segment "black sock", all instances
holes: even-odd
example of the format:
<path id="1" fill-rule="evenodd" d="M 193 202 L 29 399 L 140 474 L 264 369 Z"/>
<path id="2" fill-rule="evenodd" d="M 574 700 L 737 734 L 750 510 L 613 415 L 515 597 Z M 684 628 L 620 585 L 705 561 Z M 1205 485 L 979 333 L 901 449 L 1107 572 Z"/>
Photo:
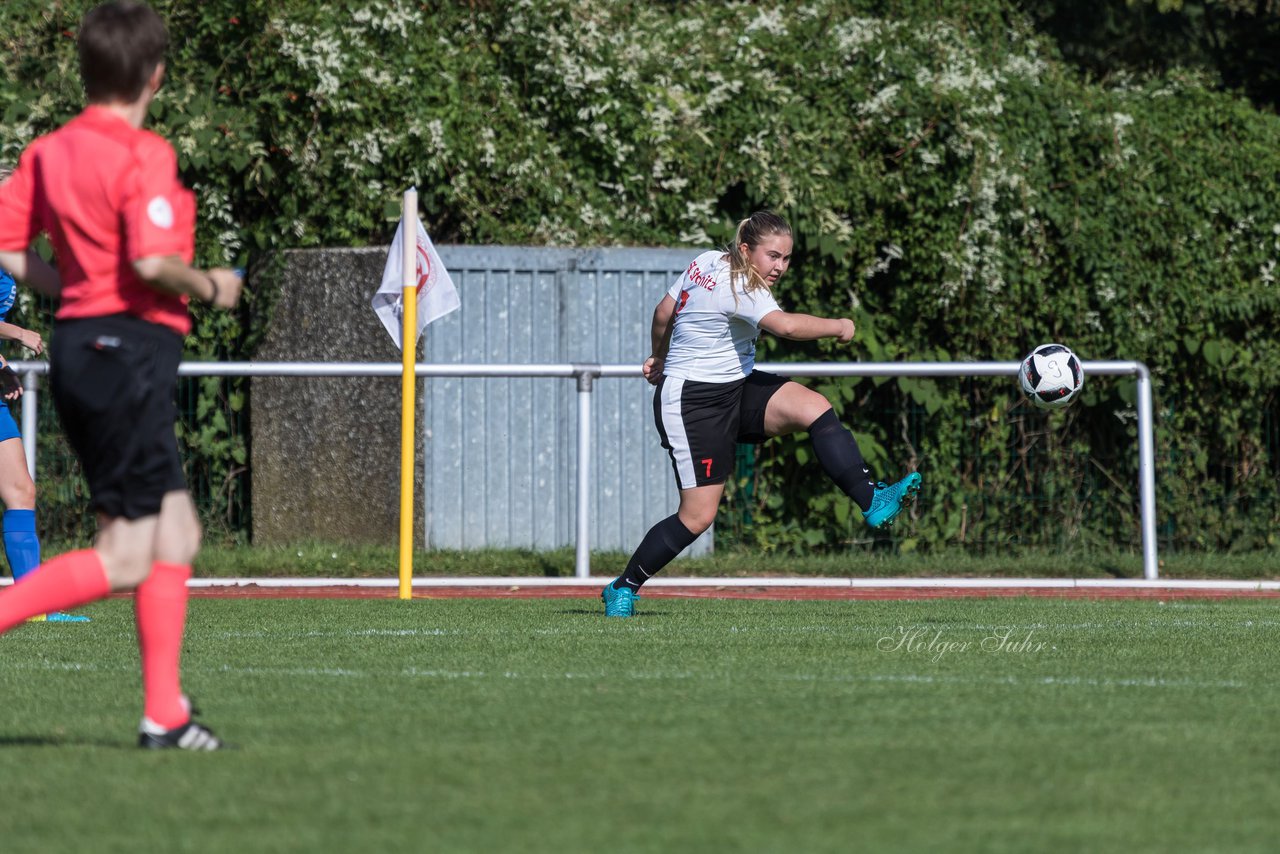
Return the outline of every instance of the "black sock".
<path id="1" fill-rule="evenodd" d="M 870 508 L 876 484 L 868 477 L 869 473 L 853 435 L 841 425 L 833 410 L 829 409 L 809 426 L 808 430 L 818 459 L 829 478 L 857 503 L 865 513 Z"/>
<path id="2" fill-rule="evenodd" d="M 647 580 L 663 568 L 681 552 L 695 541 L 698 535 L 689 531 L 675 514 L 652 526 L 631 558 L 623 574 L 615 581 L 613 586 L 620 589 L 625 586 L 636 590 Z"/>

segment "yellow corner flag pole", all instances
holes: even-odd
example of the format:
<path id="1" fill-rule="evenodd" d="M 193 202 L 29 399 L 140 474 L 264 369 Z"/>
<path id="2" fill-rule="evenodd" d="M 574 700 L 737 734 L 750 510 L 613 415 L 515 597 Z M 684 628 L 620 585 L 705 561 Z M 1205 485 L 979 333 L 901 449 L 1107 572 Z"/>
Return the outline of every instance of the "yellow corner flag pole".
<path id="1" fill-rule="evenodd" d="M 399 599 L 412 599 L 414 496 L 413 472 L 416 440 L 415 428 L 417 324 L 417 189 L 412 187 L 404 193 L 402 216 L 402 290 L 403 320 L 402 343 L 402 396 L 399 553 Z"/>

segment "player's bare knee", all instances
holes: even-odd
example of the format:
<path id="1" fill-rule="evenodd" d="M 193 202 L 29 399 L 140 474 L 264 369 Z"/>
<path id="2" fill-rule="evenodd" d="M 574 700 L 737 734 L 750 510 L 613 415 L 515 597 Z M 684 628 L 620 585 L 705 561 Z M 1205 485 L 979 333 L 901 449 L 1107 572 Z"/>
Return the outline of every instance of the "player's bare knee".
<path id="1" fill-rule="evenodd" d="M 784 386 L 785 393 L 779 393 L 770 401 L 769 408 L 766 412 L 766 427 L 770 435 L 781 435 L 804 430 L 825 412 L 832 408 L 830 401 L 821 393 L 799 385 L 793 381 Z"/>
<path id="2" fill-rule="evenodd" d="M 188 553 L 183 563 L 188 565 L 193 561 L 201 546 L 203 541 L 203 528 L 198 519 L 193 518 L 185 540 Z"/>
<path id="3" fill-rule="evenodd" d="M 682 524 L 694 535 L 701 535 L 714 523 L 715 515 L 714 510 L 710 512 L 702 511 L 689 511 L 683 510 L 678 514 Z"/>
<path id="4" fill-rule="evenodd" d="M 811 390 L 811 395 L 806 399 L 803 413 L 801 419 L 805 425 L 811 424 L 829 410 L 833 409 L 831 402 L 822 394 Z"/>
<path id="5" fill-rule="evenodd" d="M 2 499 L 7 509 L 35 509 L 36 489 L 34 482 L 28 478 L 24 478 L 6 485 Z"/>
<path id="6" fill-rule="evenodd" d="M 107 553 L 99 552 L 111 589 L 116 591 L 133 589 L 145 581 L 151 571 L 153 561 L 150 555 L 138 552 L 128 553 Z"/>
<path id="7" fill-rule="evenodd" d="M 185 543 L 179 554 L 175 555 L 173 560 L 169 561 L 180 565 L 189 566 L 193 563 L 195 558 L 199 551 L 202 541 L 202 533 L 200 528 L 197 524 L 192 536 Z"/>
<path id="8" fill-rule="evenodd" d="M 198 522 L 185 527 L 180 531 L 169 530 L 157 543 L 155 553 L 156 560 L 181 565 L 190 565 L 194 560 L 199 550 L 202 540 L 202 529 Z"/>
<path id="9" fill-rule="evenodd" d="M 155 558 L 163 562 L 188 565 L 193 561 L 201 545 L 203 530 L 190 497 L 186 491 L 178 491 L 166 495 L 163 502 L 154 545 Z"/>

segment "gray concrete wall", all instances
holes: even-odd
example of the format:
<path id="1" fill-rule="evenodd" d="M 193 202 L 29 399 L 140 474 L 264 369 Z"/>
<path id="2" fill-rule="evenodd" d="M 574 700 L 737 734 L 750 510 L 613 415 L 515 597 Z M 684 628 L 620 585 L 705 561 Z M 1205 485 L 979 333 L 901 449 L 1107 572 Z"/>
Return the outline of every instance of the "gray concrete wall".
<path id="1" fill-rule="evenodd" d="M 251 452 L 253 539 L 258 544 L 280 544 L 312 539 L 386 544 L 398 542 L 400 431 L 400 378 L 287 378 L 257 377 L 251 381 Z M 265 339 L 254 359 L 262 361 L 338 361 L 399 362 L 401 354 L 370 307 L 386 258 L 386 248 L 287 252 L 282 292 Z M 419 419 L 415 479 L 415 537 L 420 548 L 423 525 L 423 425 Z"/>

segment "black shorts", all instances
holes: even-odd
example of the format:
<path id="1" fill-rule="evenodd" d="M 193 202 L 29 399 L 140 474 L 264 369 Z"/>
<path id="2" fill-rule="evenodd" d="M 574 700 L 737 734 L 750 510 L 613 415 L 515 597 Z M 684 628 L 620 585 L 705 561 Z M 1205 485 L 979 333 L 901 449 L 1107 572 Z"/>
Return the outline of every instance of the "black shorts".
<path id="1" fill-rule="evenodd" d="M 724 483 L 732 471 L 737 443 L 759 444 L 767 439 L 764 424 L 765 409 L 770 398 L 789 378 L 754 370 L 747 378 L 727 383 L 711 383 L 663 377 L 658 384 L 653 403 L 656 426 L 671 459 L 679 489 Z"/>
<path id="2" fill-rule="evenodd" d="M 57 321 L 50 346 L 51 387 L 60 422 L 84 470 L 91 496 L 91 508 L 108 516 L 135 519 L 159 513 L 164 494 L 186 488 L 175 432 L 176 412 L 175 396 L 177 371 L 182 355 L 183 339 L 178 333 L 133 316 L 121 315 Z"/>

